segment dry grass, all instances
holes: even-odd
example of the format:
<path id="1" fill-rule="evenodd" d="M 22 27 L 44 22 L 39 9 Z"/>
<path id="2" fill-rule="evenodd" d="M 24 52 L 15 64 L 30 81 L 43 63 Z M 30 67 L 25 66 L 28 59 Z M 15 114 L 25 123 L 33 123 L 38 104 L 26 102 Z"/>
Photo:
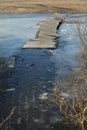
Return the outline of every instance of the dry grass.
<path id="1" fill-rule="evenodd" d="M 0 13 L 53 13 L 57 12 L 62 13 L 87 13 L 87 2 L 86 0 L 80 1 L 82 0 L 65 0 L 67 1 L 63 0 L 43 0 L 45 1 L 40 0 L 36 0 L 30 1 L 32 0 L 25 0 L 27 1 L 23 0 L 0 0 Z"/>
<path id="2" fill-rule="evenodd" d="M 84 59 L 84 64 L 85 62 L 86 67 L 85 67 L 81 70 L 79 71 L 78 76 L 74 76 L 74 79 L 71 75 L 71 84 L 69 85 L 71 88 L 66 87 L 68 86 L 64 86 L 64 88 L 59 87 L 58 82 L 55 86 L 53 100 L 53 104 L 54 102 L 57 106 L 62 116 L 64 116 L 64 122 L 65 124 L 74 125 L 78 128 L 80 129 L 78 130 L 87 130 L 87 28 L 85 25 L 84 28 L 81 28 L 81 25 L 77 25 L 78 34 L 80 39 L 82 43 L 82 48 L 83 46 L 84 50 L 82 54 Z M 73 87 L 73 88 L 71 87 L 72 85 Z M 80 82 L 83 81 L 82 83 Z"/>
<path id="3" fill-rule="evenodd" d="M 4 127 L 6 123 L 11 119 L 15 112 L 16 108 L 17 107 L 13 107 L 10 113 L 0 124 L 0 129 L 2 129 L 3 125 Z M 5 130 L 9 130 L 9 126 L 6 126 Z"/>
<path id="4" fill-rule="evenodd" d="M 81 87 L 83 88 L 78 88 L 80 89 L 76 88 L 74 89 L 74 93 L 72 94 L 71 92 L 67 91 L 66 92 L 66 93 L 61 92 L 60 90 L 54 93 L 54 97 L 53 102 L 57 105 L 60 112 L 63 117 L 64 115 L 64 123 L 66 124 L 73 125 L 82 130 L 86 130 L 87 128 L 87 88 Z"/>

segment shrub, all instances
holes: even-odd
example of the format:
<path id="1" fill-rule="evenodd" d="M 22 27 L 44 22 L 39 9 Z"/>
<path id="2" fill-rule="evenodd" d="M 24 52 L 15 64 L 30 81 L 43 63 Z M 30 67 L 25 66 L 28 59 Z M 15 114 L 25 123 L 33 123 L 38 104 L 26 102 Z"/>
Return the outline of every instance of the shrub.
<path id="1" fill-rule="evenodd" d="M 86 87 L 82 87 L 78 89 L 76 86 L 73 92 L 70 92 L 66 90 L 66 92 L 60 91 L 60 87 L 59 89 L 57 84 L 56 88 L 58 88 L 54 93 L 54 95 L 53 102 L 57 105 L 59 110 L 61 114 L 64 118 L 64 123 L 70 125 L 74 125 L 78 127 L 82 130 L 86 130 L 87 124 L 87 89 Z"/>

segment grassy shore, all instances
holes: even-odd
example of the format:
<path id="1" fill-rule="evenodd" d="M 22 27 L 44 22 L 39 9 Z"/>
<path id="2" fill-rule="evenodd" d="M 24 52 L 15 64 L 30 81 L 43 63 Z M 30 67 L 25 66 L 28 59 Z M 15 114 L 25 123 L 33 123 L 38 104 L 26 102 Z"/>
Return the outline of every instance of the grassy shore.
<path id="1" fill-rule="evenodd" d="M 4 14 L 11 13 L 17 14 L 26 13 L 54 13 L 56 12 L 59 13 L 57 12 L 62 13 L 87 13 L 87 0 L 43 0 L 45 1 L 41 0 L 31 0 L 33 1 L 29 0 L 0 0 L 0 11 L 1 15 L 3 12 Z"/>

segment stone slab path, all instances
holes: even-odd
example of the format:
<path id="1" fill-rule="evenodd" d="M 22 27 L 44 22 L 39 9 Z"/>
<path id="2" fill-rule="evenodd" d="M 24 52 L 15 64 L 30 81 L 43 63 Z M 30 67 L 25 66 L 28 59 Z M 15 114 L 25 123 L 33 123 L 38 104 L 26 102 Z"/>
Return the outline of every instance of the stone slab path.
<path id="1" fill-rule="evenodd" d="M 37 34 L 36 32 L 36 36 L 35 39 L 29 39 L 25 44 L 23 47 L 23 49 L 32 48 L 42 48 L 53 49 L 57 48 L 58 44 L 56 39 L 59 37 L 57 33 L 56 34 L 56 30 L 62 20 L 61 18 L 61 21 L 59 17 L 59 19 L 57 18 L 56 20 L 56 17 L 52 17 L 50 18 L 46 18 L 45 21 L 44 21 L 39 24 L 39 28 Z"/>

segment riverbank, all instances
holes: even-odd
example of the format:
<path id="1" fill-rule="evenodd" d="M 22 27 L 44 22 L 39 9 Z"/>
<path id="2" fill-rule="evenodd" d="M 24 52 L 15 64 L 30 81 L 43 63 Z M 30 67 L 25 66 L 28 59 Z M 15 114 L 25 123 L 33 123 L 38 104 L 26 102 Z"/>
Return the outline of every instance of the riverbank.
<path id="1" fill-rule="evenodd" d="M 49 1 L 45 0 L 44 1 L 40 0 L 32 0 L 34 1 L 28 0 L 27 1 L 23 0 L 19 1 L 21 0 L 0 0 L 0 14 L 19 14 L 34 13 L 57 13 L 55 12 L 60 13 L 87 13 L 87 1 L 85 0 L 82 1 L 78 0 L 69 0 L 71 1 L 67 0 L 67 1 L 62 0 L 56 1 L 58 0 L 53 1 L 55 0 L 47 0 Z"/>

